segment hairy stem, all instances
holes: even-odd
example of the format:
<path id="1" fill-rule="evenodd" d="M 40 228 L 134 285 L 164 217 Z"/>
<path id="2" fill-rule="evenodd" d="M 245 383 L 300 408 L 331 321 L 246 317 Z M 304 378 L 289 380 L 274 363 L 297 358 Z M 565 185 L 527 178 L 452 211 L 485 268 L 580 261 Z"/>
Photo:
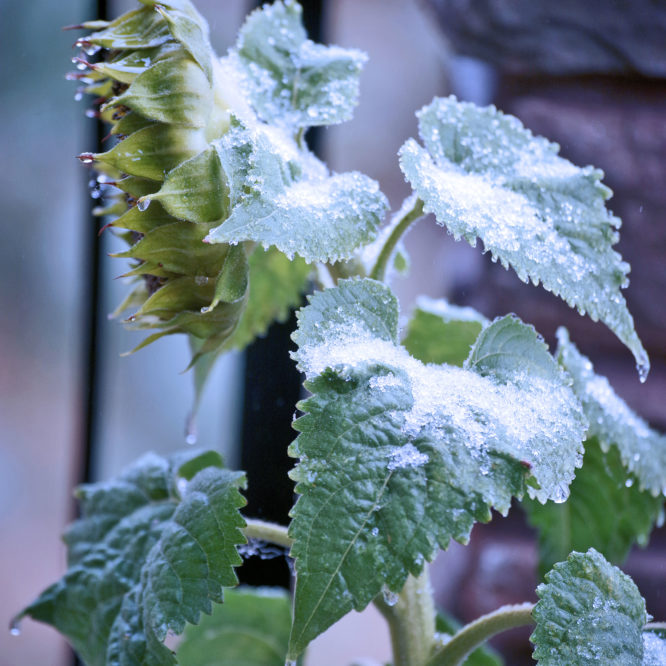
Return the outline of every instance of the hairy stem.
<path id="1" fill-rule="evenodd" d="M 535 624 L 532 615 L 534 604 L 528 603 L 503 606 L 496 610 L 477 619 L 464 627 L 449 640 L 446 644 L 439 648 L 427 663 L 427 666 L 458 666 L 474 650 L 496 634 L 512 628 Z"/>
<path id="2" fill-rule="evenodd" d="M 435 611 L 427 566 L 419 577 L 409 576 L 395 604 L 390 606 L 381 594 L 373 602 L 387 621 L 391 636 L 394 666 L 424 666 L 431 652 L 435 633 Z"/>
<path id="3" fill-rule="evenodd" d="M 379 281 L 385 281 L 387 268 L 390 260 L 400 239 L 411 225 L 414 222 L 424 215 L 423 208 L 423 203 L 418 197 L 414 196 L 407 200 L 390 223 L 392 230 L 378 256 L 374 266 L 370 272 L 369 277 Z"/>
<path id="4" fill-rule="evenodd" d="M 271 543 L 286 548 L 291 548 L 293 541 L 288 535 L 287 527 L 276 524 L 256 519 L 246 519 L 246 526 L 243 531 L 244 535 L 249 539 L 257 539 Z"/>

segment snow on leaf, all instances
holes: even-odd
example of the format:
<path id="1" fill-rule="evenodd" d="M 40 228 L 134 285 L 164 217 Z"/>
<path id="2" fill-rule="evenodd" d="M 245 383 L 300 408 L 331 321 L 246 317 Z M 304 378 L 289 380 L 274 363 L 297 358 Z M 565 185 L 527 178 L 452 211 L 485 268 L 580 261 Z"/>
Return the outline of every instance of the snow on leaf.
<path id="1" fill-rule="evenodd" d="M 444 365 L 424 365 L 397 344 L 398 302 L 387 287 L 370 279 L 341 281 L 336 288 L 316 293 L 299 315 L 295 357 L 307 377 L 306 387 L 313 395 L 298 406 L 305 414 L 294 423 L 300 434 L 289 453 L 301 459 L 293 474 L 300 497 L 294 509 L 290 533 L 295 541 L 292 554 L 296 559 L 295 617 L 290 650 L 292 657 L 301 652 L 309 641 L 351 609 L 363 609 L 385 586 L 399 592 L 408 574 L 418 574 L 439 545 L 445 548 L 451 538 L 466 542 L 474 522 L 490 520 L 490 506 L 506 514 L 512 498 L 528 492 L 537 499 L 563 501 L 580 459 L 585 426 L 579 406 L 564 375 L 532 328 L 509 316 L 488 324 L 472 349 L 466 369 Z M 496 350 L 507 356 L 497 363 Z"/>
<path id="2" fill-rule="evenodd" d="M 580 666 L 596 666 L 600 664 L 611 666 L 642 666 L 644 653 L 642 629 L 647 619 L 644 601 L 632 580 L 605 560 L 597 551 L 591 549 L 584 553 L 573 552 L 566 561 L 555 565 L 546 576 L 546 582 L 536 589 L 540 599 L 532 613 L 538 625 L 530 639 L 536 646 L 533 655 L 543 666 L 573 664 Z"/>
<path id="3" fill-rule="evenodd" d="M 252 105 L 262 120 L 295 128 L 336 124 L 350 119 L 358 100 L 359 76 L 368 56 L 358 50 L 318 44 L 308 40 L 301 18 L 302 10 L 298 3 L 289 0 L 268 5 L 250 14 L 240 32 L 236 52 L 245 73 L 245 86 Z"/>
<path id="4" fill-rule="evenodd" d="M 419 112 L 419 130 L 425 149 L 410 138 L 399 151 L 401 168 L 423 202 L 425 211 L 434 213 L 439 223 L 446 226 L 456 239 L 464 238 L 474 246 L 479 237 L 487 250 L 507 268 L 510 264 L 524 282 L 531 280 L 564 299 L 571 306 L 605 323 L 634 354 L 641 379 L 645 378 L 649 369 L 649 361 L 638 337 L 620 289 L 626 287 L 629 267 L 611 247 L 617 242 L 620 223 L 604 206 L 612 192 L 600 182 L 602 172 L 591 167 L 579 168 L 557 155 L 558 146 L 532 134 L 514 117 L 502 114 L 493 107 L 481 108 L 449 98 L 435 100 Z"/>
<path id="5" fill-rule="evenodd" d="M 234 243 L 250 240 L 260 243 L 266 248 L 273 245 L 290 257 L 297 253 L 308 262 L 336 260 L 350 258 L 357 247 L 373 239 L 388 204 L 375 181 L 357 172 L 328 175 L 326 167 L 308 152 L 300 149 L 290 136 L 276 128 L 258 124 L 249 129 L 237 120 L 232 129 L 219 143 L 220 159 L 228 180 L 232 209 L 228 218 L 210 232 L 207 241 Z"/>
<path id="6" fill-rule="evenodd" d="M 654 495 L 666 494 L 666 436 L 655 431 L 616 394 L 605 377 L 596 374 L 591 361 L 581 354 L 570 340 L 567 332 L 563 327 L 557 331 L 558 341 L 557 355 L 561 364 L 574 379 L 573 388 L 580 400 L 590 424 L 588 435 L 597 438 L 604 452 L 614 445 L 619 451 L 624 467 L 636 477 L 641 489 L 645 489 Z"/>
<path id="7" fill-rule="evenodd" d="M 114 666 L 122 664 L 166 665 L 175 663 L 175 659 L 163 642 L 168 632 L 181 633 L 187 623 L 198 623 L 201 612 L 211 613 L 213 602 L 222 603 L 222 588 L 237 585 L 234 568 L 242 562 L 235 547 L 246 541 L 240 529 L 245 524 L 237 509 L 245 503 L 237 488 L 244 483 L 243 474 L 222 469 L 219 454 L 190 452 L 165 459 L 149 453 L 111 481 L 82 486 L 78 491 L 84 516 L 71 525 L 65 536 L 68 549 L 68 570 L 60 580 L 42 593 L 22 614 L 52 625 L 68 638 L 79 655 L 90 666 Z"/>

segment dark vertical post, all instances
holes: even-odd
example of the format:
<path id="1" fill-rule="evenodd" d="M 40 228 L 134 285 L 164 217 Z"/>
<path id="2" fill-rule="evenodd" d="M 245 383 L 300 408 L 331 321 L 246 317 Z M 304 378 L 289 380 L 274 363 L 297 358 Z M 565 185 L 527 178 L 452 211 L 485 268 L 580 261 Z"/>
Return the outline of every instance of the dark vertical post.
<path id="1" fill-rule="evenodd" d="M 245 381 L 241 436 L 241 467 L 247 474 L 248 482 L 246 515 L 276 522 L 284 525 L 289 521 L 288 513 L 293 503 L 293 485 L 286 475 L 295 462 L 287 456 L 287 447 L 293 441 L 295 434 L 291 426 L 296 403 L 300 396 L 301 378 L 289 356 L 289 350 L 294 348 L 289 336 L 296 326 L 294 316 L 287 323 L 272 325 L 266 337 L 258 340 L 247 349 L 245 356 Z M 247 560 L 239 574 L 242 582 L 254 585 L 289 585 L 289 572 L 283 557 L 263 562 L 254 557 Z M 324 0 L 306 0 L 302 3 L 304 23 L 312 41 L 323 41 L 324 11 Z M 321 148 L 321 131 L 314 127 L 306 136 L 309 148 L 317 154 Z"/>
<path id="2" fill-rule="evenodd" d="M 77 483 L 87 483 L 94 480 L 96 449 L 98 445 L 99 411 L 101 383 L 100 379 L 101 357 L 100 331 L 103 318 L 102 306 L 103 300 L 102 267 L 103 244 L 98 235 L 99 219 L 92 214 L 92 204 L 84 214 L 82 240 L 83 251 L 81 275 L 85 276 L 82 289 L 82 325 L 81 392 L 82 420 L 80 430 L 80 451 Z M 105 130 L 102 120 L 97 118 L 89 140 L 96 147 L 95 152 L 100 152 Z M 88 10 L 93 18 L 103 20 L 108 16 L 107 0 L 93 0 Z M 73 653 L 72 660 L 73 666 L 84 666 L 83 662 Z M 86 130 L 91 125 L 86 118 Z M 86 173 L 86 188 L 90 176 Z M 74 507 L 74 514 L 78 515 L 78 507 Z"/>

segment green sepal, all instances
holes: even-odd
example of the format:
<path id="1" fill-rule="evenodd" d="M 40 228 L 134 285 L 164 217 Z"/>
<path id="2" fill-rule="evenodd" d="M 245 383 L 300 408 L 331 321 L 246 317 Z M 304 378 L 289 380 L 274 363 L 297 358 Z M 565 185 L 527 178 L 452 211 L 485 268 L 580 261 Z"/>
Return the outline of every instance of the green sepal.
<path id="1" fill-rule="evenodd" d="M 171 38 L 168 27 L 162 17 L 151 8 L 145 7 L 128 12 L 111 22 L 105 29 L 93 33 L 85 38 L 86 41 L 110 50 L 119 50 L 150 49 L 162 45 Z"/>
<path id="2" fill-rule="evenodd" d="M 172 35 L 200 66 L 211 86 L 213 82 L 212 60 L 213 52 L 209 41 L 207 24 L 192 7 L 196 18 L 177 10 L 165 11 L 158 6 L 158 10 L 166 22 Z"/>
<path id="3" fill-rule="evenodd" d="M 213 146 L 209 146 L 202 152 L 174 168 L 167 176 L 164 183 L 158 192 L 146 198 L 148 200 L 158 200 L 174 217 L 195 222 L 211 222 L 224 218 L 228 213 L 229 193 L 224 174 L 223 174 L 217 149 Z"/>
<path id="4" fill-rule="evenodd" d="M 146 234 L 162 226 L 172 224 L 176 222 L 174 218 L 166 212 L 160 204 L 156 202 L 147 209 L 142 212 L 137 206 L 133 206 L 129 209 L 112 223 L 112 227 L 131 230 L 140 233 Z"/>
<path id="5" fill-rule="evenodd" d="M 156 180 L 134 176 L 128 176 L 121 178 L 117 178 L 114 186 L 123 191 L 132 197 L 136 199 L 146 195 L 151 194 L 159 190 L 161 183 Z"/>
<path id="6" fill-rule="evenodd" d="M 121 118 L 115 121 L 111 130 L 111 134 L 125 137 L 148 126 L 155 124 L 155 121 L 140 115 L 138 112 L 133 111 L 126 114 Z"/>
<path id="7" fill-rule="evenodd" d="M 189 55 L 183 52 L 177 52 L 157 62 L 135 78 L 128 89 L 121 95 L 111 100 L 110 106 L 124 105 L 138 112 L 147 118 L 166 123 L 188 127 L 201 128 L 205 126 L 211 111 L 213 93 L 209 82 L 201 68 Z"/>
<path id="8" fill-rule="evenodd" d="M 141 74 L 154 64 L 155 60 L 174 51 L 174 44 L 165 44 L 158 47 L 129 51 L 121 51 L 119 56 L 112 59 L 99 61 L 92 65 L 93 71 L 97 72 L 114 79 L 122 83 L 131 84 Z"/>
<path id="9" fill-rule="evenodd" d="M 244 474 L 223 469 L 219 454 L 192 451 L 165 459 L 149 453 L 110 481 L 80 487 L 77 493 L 82 505 L 82 517 L 70 526 L 64 537 L 68 548 L 68 570 L 61 580 L 47 589 L 22 614 L 52 625 L 65 635 L 88 666 L 116 666 L 120 664 L 159 666 L 176 663 L 173 655 L 162 643 L 168 631 L 181 634 L 187 623 L 198 623 L 200 614 L 212 612 L 212 602 L 222 603 L 224 588 L 238 584 L 233 568 L 242 563 L 235 546 L 246 542 L 241 530 L 245 523 L 237 510 L 246 503 L 238 491 L 244 484 Z"/>
<path id="10" fill-rule="evenodd" d="M 489 322 L 484 316 L 471 308 L 455 306 L 443 300 L 435 300 L 424 297 L 420 297 L 408 323 L 406 333 L 402 343 L 412 356 L 425 363 L 445 363 L 461 367 L 468 356 L 471 348 L 481 331 Z"/>
<path id="11" fill-rule="evenodd" d="M 249 267 L 244 248 L 239 245 L 234 246 L 228 246 L 227 252 L 216 280 L 215 286 L 214 297 L 208 309 L 214 309 L 220 302 L 235 303 L 242 300 L 246 297 L 249 284 Z"/>
<path id="12" fill-rule="evenodd" d="M 610 564 L 593 548 L 584 553 L 573 552 L 565 562 L 557 563 L 545 577 L 545 582 L 536 589 L 540 600 L 532 612 L 537 625 L 530 639 L 535 646 L 533 657 L 543 666 L 561 666 L 566 663 L 581 666 L 643 666 L 642 629 L 647 620 L 645 603 L 633 581 L 618 569 Z"/>
<path id="13" fill-rule="evenodd" d="M 163 182 L 167 173 L 182 162 L 199 153 L 206 145 L 201 131 L 161 124 L 156 124 L 144 128 L 130 135 L 107 152 L 93 155 L 93 159 L 128 174 Z"/>
<path id="14" fill-rule="evenodd" d="M 117 257 L 135 258 L 155 263 L 166 271 L 195 277 L 200 276 L 202 283 L 207 283 L 203 278 L 215 279 L 225 261 L 229 251 L 229 246 L 212 246 L 204 244 L 202 240 L 207 231 L 207 226 L 186 222 L 176 221 L 172 218 L 170 223 L 162 224 L 146 232 L 144 236 L 128 250 L 111 255 Z M 149 210 L 134 216 L 140 220 L 140 216 L 150 212 Z"/>

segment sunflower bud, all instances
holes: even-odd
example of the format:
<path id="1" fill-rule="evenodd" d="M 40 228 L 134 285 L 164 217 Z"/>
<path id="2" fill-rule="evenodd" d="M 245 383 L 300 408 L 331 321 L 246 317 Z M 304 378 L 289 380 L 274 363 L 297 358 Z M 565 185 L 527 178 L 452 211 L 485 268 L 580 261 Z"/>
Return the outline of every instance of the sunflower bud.
<path id="1" fill-rule="evenodd" d="M 95 113 L 112 126 L 110 134 L 118 140 L 109 151 L 98 154 L 83 153 L 79 159 L 94 165 L 104 183 L 106 207 L 99 207 L 97 214 L 114 216 L 110 224 L 129 243 L 129 249 L 114 256 L 131 259 L 131 270 L 125 275 L 134 279 L 134 288 L 116 312 L 135 307 L 136 311 L 126 321 L 127 327 L 152 332 L 136 350 L 163 336 L 175 333 L 186 333 L 199 339 L 197 346 L 200 354 L 218 349 L 230 338 L 242 315 L 248 295 L 248 268 L 245 245 L 209 244 L 202 242 L 212 227 L 229 213 L 228 191 L 218 157 L 210 142 L 222 136 L 229 126 L 230 112 L 223 89 L 226 83 L 210 47 L 207 24 L 187 0 L 159 3 L 144 0 L 143 7 L 126 13 L 110 23 L 93 22 L 83 25 L 96 31 L 76 42 L 83 52 L 75 59 L 78 71 L 70 77 L 86 84 L 80 91 L 97 96 Z"/>

